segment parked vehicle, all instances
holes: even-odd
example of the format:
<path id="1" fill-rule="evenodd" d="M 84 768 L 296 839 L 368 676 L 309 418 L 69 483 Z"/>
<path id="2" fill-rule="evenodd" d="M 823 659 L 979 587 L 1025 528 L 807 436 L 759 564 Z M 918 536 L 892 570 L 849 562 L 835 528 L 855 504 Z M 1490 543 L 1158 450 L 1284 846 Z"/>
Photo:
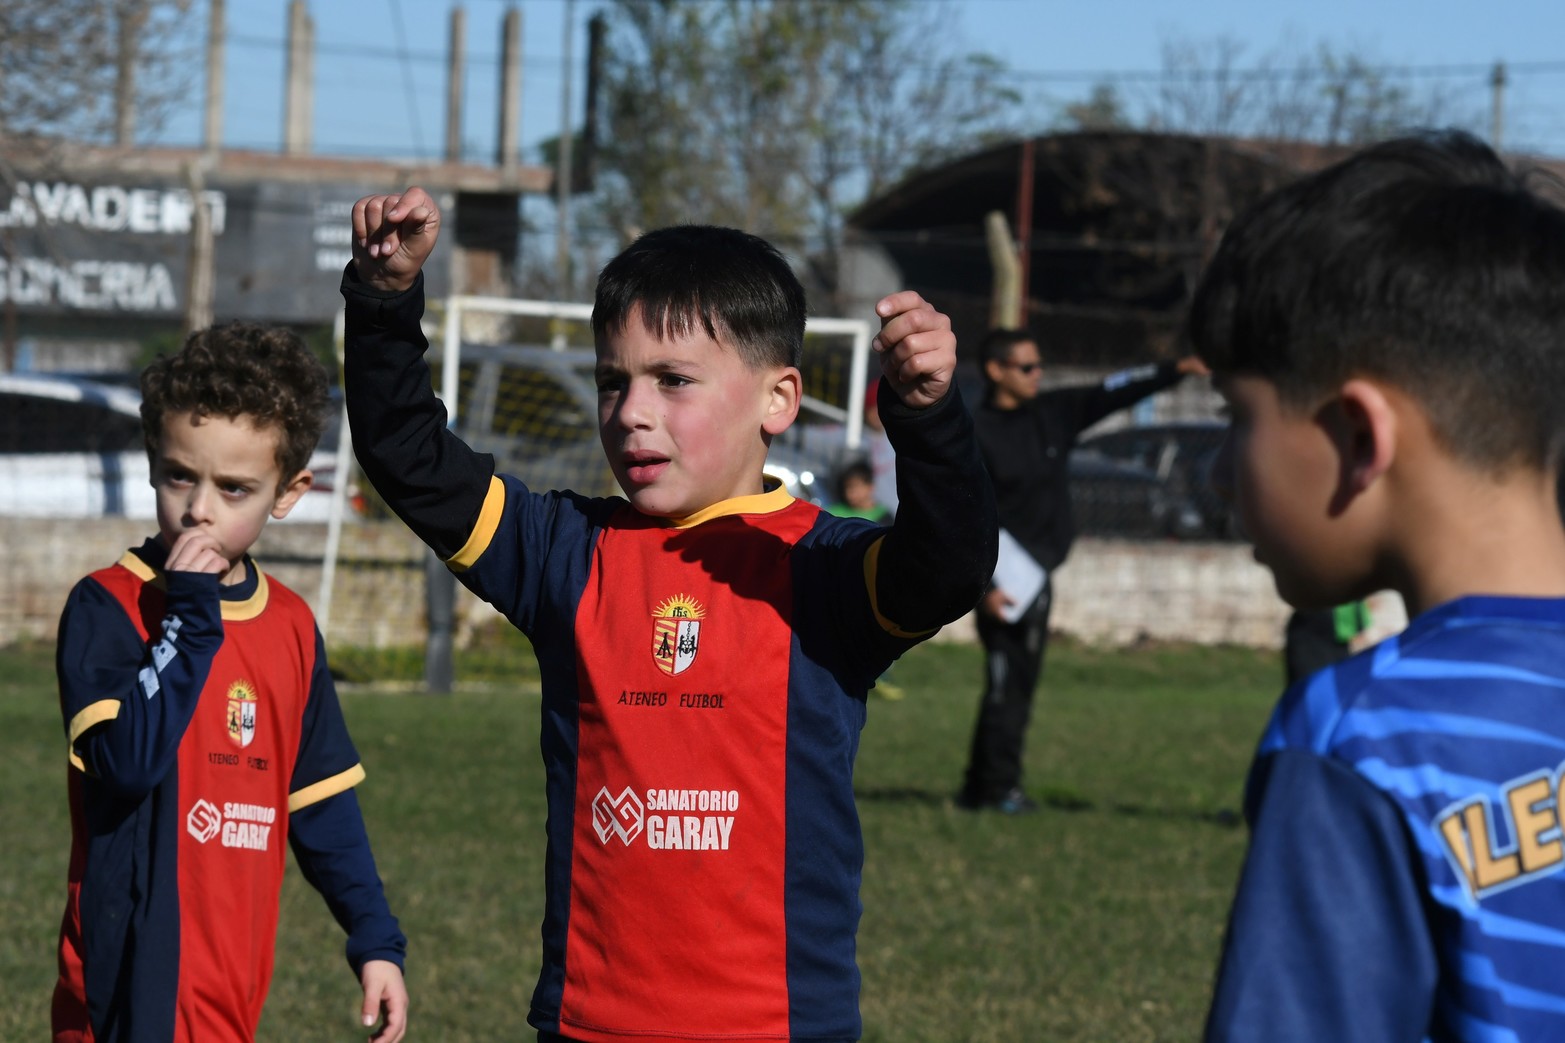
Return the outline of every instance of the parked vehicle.
<path id="1" fill-rule="evenodd" d="M 0 516 L 71 518 L 118 516 L 154 520 L 156 507 L 141 430 L 139 392 L 134 389 L 81 378 L 46 374 L 0 374 Z M 336 462 L 338 416 L 334 411 L 322 444 L 310 461 L 316 482 L 287 518 L 300 521 L 323 521 L 329 517 L 331 488 Z"/>
<path id="2" fill-rule="evenodd" d="M 1232 511 L 1210 485 L 1211 468 L 1226 431 L 1226 423 L 1214 420 L 1177 422 L 1122 428 L 1084 439 L 1071 456 L 1071 486 L 1078 527 L 1082 534 L 1120 537 L 1231 540 L 1240 538 Z"/>

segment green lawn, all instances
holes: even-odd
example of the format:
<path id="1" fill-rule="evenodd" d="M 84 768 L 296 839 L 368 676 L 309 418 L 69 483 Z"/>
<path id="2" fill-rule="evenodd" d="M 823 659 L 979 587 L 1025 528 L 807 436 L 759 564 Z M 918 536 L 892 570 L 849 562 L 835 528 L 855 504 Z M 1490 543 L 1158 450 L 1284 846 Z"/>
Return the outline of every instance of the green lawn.
<path id="1" fill-rule="evenodd" d="M 867 846 L 860 945 L 866 1041 L 1171 1041 L 1197 1038 L 1244 838 L 1237 814 L 1247 760 L 1279 685 L 1281 669 L 1272 653 L 1178 646 L 1107 652 L 1059 643 L 1052 649 L 1028 750 L 1029 788 L 1045 807 L 1036 815 L 1013 819 L 952 808 L 975 708 L 981 658 L 972 646 L 921 646 L 895 668 L 906 700 L 872 700 L 856 783 Z M 461 661 L 464 682 L 452 696 L 345 685 L 343 705 L 370 776 L 359 791 L 389 896 L 410 939 L 411 1038 L 426 1040 L 531 1040 L 524 1021 L 538 960 L 544 806 L 536 737 L 538 698 L 534 671 L 520 642 L 501 637 Z M 68 847 L 64 756 L 47 647 L 0 650 L 0 788 L 5 836 L 0 872 L 0 1040 L 44 1037 Z M 319 898 L 290 866 L 274 984 L 260 1033 L 265 1041 L 358 1039 L 355 986 L 341 956 L 342 938 Z M 348 677 L 418 676 L 418 658 L 343 653 L 333 658 Z"/>

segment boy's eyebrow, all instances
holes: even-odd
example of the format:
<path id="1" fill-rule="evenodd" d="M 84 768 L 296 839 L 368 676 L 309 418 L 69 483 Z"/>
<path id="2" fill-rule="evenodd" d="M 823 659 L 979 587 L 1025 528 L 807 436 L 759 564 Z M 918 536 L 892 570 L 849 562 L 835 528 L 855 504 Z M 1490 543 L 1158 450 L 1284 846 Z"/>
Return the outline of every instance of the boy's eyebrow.
<path id="1" fill-rule="evenodd" d="M 700 359 L 682 358 L 654 358 L 639 368 L 643 371 L 658 374 L 670 372 L 688 372 L 701 369 L 702 365 Z M 627 372 L 625 368 L 606 361 L 600 361 L 595 365 L 594 372 L 597 377 L 623 375 Z"/>
<path id="2" fill-rule="evenodd" d="M 216 482 L 224 484 L 255 485 L 264 484 L 265 477 L 246 475 L 242 473 L 221 472 L 213 477 Z M 158 461 L 159 465 L 166 468 L 172 467 L 188 471 L 195 469 L 187 463 L 165 452 L 159 455 Z"/>

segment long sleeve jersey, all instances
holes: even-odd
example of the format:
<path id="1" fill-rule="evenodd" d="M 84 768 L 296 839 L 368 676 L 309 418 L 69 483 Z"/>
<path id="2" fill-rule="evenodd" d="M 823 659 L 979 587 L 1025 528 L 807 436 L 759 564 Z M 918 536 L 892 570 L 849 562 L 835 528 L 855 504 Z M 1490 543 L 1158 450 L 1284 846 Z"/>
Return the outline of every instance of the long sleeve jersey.
<path id="1" fill-rule="evenodd" d="M 377 295 L 355 283 L 350 272 L 343 285 L 347 305 L 347 399 L 359 460 L 383 497 L 471 588 L 532 639 L 544 681 L 541 733 L 548 806 L 543 966 L 528 1018 L 533 1026 L 581 1040 L 853 1040 L 860 1034 L 855 946 L 863 852 L 851 781 L 868 688 L 897 654 L 971 607 L 994 565 L 996 535 L 993 506 L 966 411 L 954 394 L 925 411 L 906 409 L 883 385 L 880 409 L 896 446 L 901 506 L 894 528 L 834 517 L 778 488 L 712 505 L 691 518 L 665 519 L 640 514 L 623 499 L 534 491 L 450 434 L 423 358 L 421 285 L 399 295 Z"/>
<path id="2" fill-rule="evenodd" d="M 300 597 L 246 561 L 246 579 L 224 588 L 213 575 L 163 571 L 164 550 L 152 540 L 76 584 L 62 615 L 56 658 L 61 704 L 69 746 L 68 784 L 73 836 L 52 1018 L 56 1043 L 226 1043 L 253 1039 L 272 972 L 286 837 L 302 869 L 348 934 L 348 958 L 356 973 L 369 958 L 402 963 L 405 941 L 387 905 L 352 788 L 365 776 L 345 726 L 311 612 Z"/>
<path id="3" fill-rule="evenodd" d="M 1068 457 L 1082 432 L 1105 417 L 1183 379 L 1174 361 L 1115 373 L 1098 384 L 1065 387 L 1045 392 L 1015 409 L 1000 409 L 987 402 L 976 410 L 975 423 L 983 457 L 994 485 L 1000 523 L 1044 568 L 1051 570 L 1064 561 L 1077 534 L 1069 491 Z"/>

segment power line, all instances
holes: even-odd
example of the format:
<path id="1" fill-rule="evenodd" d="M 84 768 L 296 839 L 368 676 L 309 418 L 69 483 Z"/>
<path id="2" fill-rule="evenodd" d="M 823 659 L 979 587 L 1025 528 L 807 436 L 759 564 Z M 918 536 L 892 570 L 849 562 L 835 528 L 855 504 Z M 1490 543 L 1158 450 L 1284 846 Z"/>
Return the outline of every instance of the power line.
<path id="1" fill-rule="evenodd" d="M 397 41 L 400 62 L 402 67 L 408 114 L 412 127 L 415 150 L 422 155 L 424 150 L 419 110 L 411 65 L 408 55 L 400 5 L 400 0 L 388 0 L 391 12 L 393 26 Z"/>
<path id="2" fill-rule="evenodd" d="M 1228 78 L 1250 82 L 1332 80 L 1351 75 L 1374 76 L 1388 79 L 1453 78 L 1490 75 L 1494 62 L 1451 63 L 1362 65 L 1349 70 L 1331 70 L 1316 66 L 1276 67 L 1272 66 L 1212 67 L 1184 69 L 1114 68 L 1075 70 L 1056 70 L 1004 68 L 966 73 L 954 70 L 951 79 L 991 78 L 1036 83 L 1161 82 L 1207 81 Z M 343 43 L 317 42 L 316 51 L 325 54 L 369 58 L 386 58 L 443 66 L 448 59 L 443 51 L 413 50 Z M 1565 74 L 1565 59 L 1506 62 L 1507 74 L 1531 75 Z M 282 51 L 287 42 L 281 37 L 234 34 L 228 38 L 234 45 Z M 541 66 L 555 71 L 564 70 L 558 54 L 524 55 L 526 67 Z M 499 55 L 472 54 L 468 59 L 478 64 L 499 65 Z"/>

